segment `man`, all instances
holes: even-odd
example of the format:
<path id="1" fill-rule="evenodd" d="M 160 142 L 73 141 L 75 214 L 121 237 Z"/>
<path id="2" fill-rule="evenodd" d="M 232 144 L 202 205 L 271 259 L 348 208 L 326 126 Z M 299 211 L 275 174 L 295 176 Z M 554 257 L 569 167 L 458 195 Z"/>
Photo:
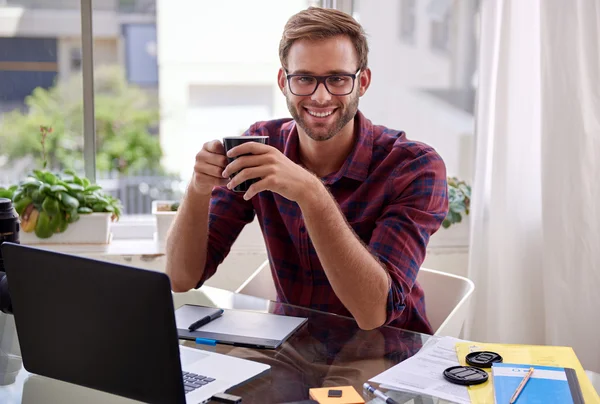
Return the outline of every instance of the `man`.
<path id="1" fill-rule="evenodd" d="M 424 258 L 429 237 L 438 229 L 447 212 L 447 190 L 445 166 L 439 155 L 429 146 L 407 140 L 404 133 L 374 125 L 358 111 L 359 98 L 365 94 L 371 81 L 371 72 L 367 64 L 368 47 L 363 29 L 351 16 L 336 10 L 311 7 L 291 17 L 285 27 L 279 50 L 282 66 L 278 75 L 278 83 L 293 118 L 254 123 L 245 134 L 269 136 L 268 145 L 249 142 L 229 150 L 229 157 L 243 156 L 228 165 L 221 141 L 207 142 L 197 155 L 193 176 L 167 239 L 167 269 L 174 291 L 180 292 L 201 286 L 216 270 L 245 224 L 257 217 L 265 239 L 279 301 L 354 317 L 361 329 L 372 329 L 387 324 L 422 332 L 432 332 L 426 316 L 422 290 L 414 281 Z M 252 178 L 261 179 L 244 194 L 231 191 L 237 184 Z M 231 181 L 226 178 L 237 172 Z"/>

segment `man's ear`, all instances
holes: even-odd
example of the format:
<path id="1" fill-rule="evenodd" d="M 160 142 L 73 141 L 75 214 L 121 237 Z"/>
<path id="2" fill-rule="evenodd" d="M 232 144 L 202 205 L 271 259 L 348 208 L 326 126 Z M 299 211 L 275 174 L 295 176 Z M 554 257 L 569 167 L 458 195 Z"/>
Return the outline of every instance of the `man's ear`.
<path id="1" fill-rule="evenodd" d="M 280 68 L 278 72 L 278 85 L 283 94 L 286 95 L 286 80 L 285 73 L 283 69 L 284 68 Z"/>
<path id="2" fill-rule="evenodd" d="M 371 81 L 371 71 L 368 67 L 361 71 L 359 78 L 359 96 L 363 96 L 367 90 L 370 85 Z"/>

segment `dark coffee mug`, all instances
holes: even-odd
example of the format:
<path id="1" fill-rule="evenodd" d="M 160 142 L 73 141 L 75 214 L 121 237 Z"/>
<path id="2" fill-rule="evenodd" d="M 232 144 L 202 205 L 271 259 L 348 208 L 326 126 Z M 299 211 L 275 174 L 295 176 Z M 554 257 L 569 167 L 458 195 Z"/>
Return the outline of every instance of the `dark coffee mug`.
<path id="1" fill-rule="evenodd" d="M 264 144 L 268 144 L 268 136 L 229 136 L 223 138 L 223 142 L 224 148 L 226 153 L 231 149 L 241 144 L 248 142 L 256 142 Z M 241 192 L 245 193 L 253 183 L 254 183 L 260 180 L 257 178 L 253 179 L 247 180 L 233 188 L 233 191 L 237 192 Z M 229 163 L 233 162 L 236 159 L 227 157 Z M 238 173 L 234 173 L 229 176 L 230 180 Z"/>

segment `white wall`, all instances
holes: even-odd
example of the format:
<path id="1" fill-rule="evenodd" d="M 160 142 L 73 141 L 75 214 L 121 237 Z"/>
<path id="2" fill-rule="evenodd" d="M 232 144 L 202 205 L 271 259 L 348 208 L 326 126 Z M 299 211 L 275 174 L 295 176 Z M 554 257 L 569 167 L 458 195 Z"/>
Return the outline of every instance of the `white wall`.
<path id="1" fill-rule="evenodd" d="M 289 116 L 284 97 L 275 85 L 279 65 L 278 46 L 284 26 L 288 18 L 307 6 L 307 0 L 269 0 L 255 1 L 237 0 L 225 2 L 206 0 L 157 0 L 158 53 L 161 115 L 161 143 L 165 154 L 164 163 L 167 168 L 180 173 L 184 178 L 188 178 L 193 167 L 194 157 L 204 142 L 220 137 L 223 133 L 216 133 L 202 116 L 213 116 L 226 127 L 226 131 L 238 133 L 240 128 L 245 129 L 258 120 Z M 206 100 L 198 101 L 207 93 L 213 97 L 220 86 L 231 99 L 229 104 L 218 101 L 211 107 Z M 248 86 L 260 86 L 259 96 L 253 104 L 248 98 Z M 267 101 L 263 95 L 265 91 L 271 94 Z"/>

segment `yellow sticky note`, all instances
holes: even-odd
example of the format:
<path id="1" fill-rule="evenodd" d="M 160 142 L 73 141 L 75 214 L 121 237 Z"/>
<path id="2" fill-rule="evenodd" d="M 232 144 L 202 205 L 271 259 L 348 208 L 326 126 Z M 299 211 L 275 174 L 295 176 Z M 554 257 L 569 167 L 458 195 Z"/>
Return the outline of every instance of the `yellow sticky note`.
<path id="1" fill-rule="evenodd" d="M 365 403 L 364 399 L 360 395 L 353 386 L 334 386 L 336 387 L 319 388 L 315 388 L 309 389 L 310 398 L 316 401 L 320 404 L 361 404 Z M 342 397 L 328 397 L 329 390 L 342 390 Z"/>
<path id="2" fill-rule="evenodd" d="M 466 366 L 466 355 L 475 351 L 492 351 L 501 355 L 504 363 L 537 365 L 573 368 L 576 372 L 583 396 L 586 404 L 600 404 L 600 399 L 584 370 L 575 353 L 571 347 L 555 346 L 504 344 L 470 342 L 461 342 L 456 344 L 457 357 L 461 365 Z M 480 404 L 495 404 L 491 369 L 485 369 L 489 375 L 488 382 L 479 385 L 469 386 L 468 391 L 471 401 Z"/>

